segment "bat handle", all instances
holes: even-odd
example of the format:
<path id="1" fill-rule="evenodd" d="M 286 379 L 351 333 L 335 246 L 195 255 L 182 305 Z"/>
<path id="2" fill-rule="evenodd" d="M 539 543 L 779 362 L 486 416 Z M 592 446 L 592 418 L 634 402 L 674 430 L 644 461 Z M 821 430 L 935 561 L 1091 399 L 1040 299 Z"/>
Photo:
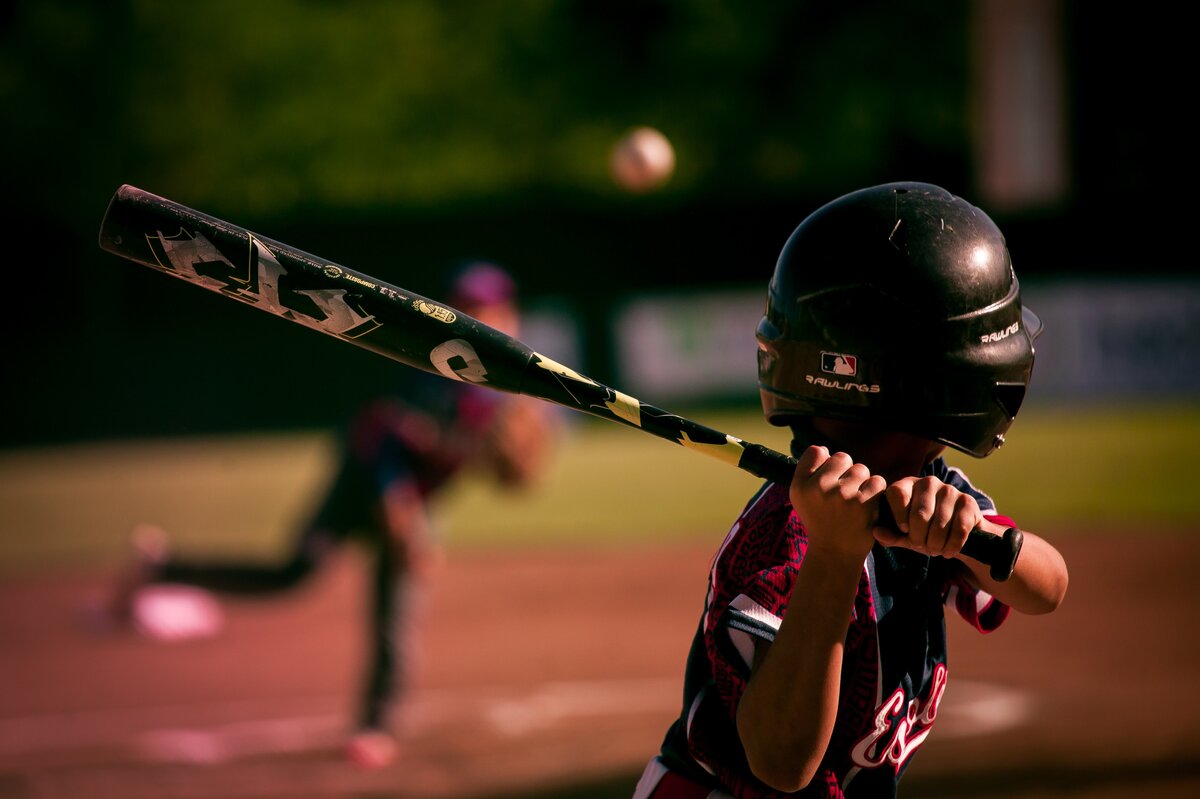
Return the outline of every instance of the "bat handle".
<path id="1" fill-rule="evenodd" d="M 1010 577 L 1014 569 L 1023 544 L 1023 534 L 1020 529 L 1013 527 L 1007 529 L 1002 536 L 984 532 L 977 528 L 970 533 L 961 551 L 966 556 L 989 565 L 991 579 L 1002 583 Z"/>
<path id="2" fill-rule="evenodd" d="M 988 566 L 991 578 L 999 583 L 1007 580 L 1012 574 L 1023 543 L 1023 534 L 1018 528 L 1010 528 L 1001 536 L 985 532 L 977 527 L 971 531 L 962 549 L 961 554 Z M 782 485 L 790 485 L 796 466 L 796 459 L 760 445 L 747 443 L 738 466 L 747 472 Z M 880 502 L 880 523 L 886 526 L 896 527 L 886 503 Z"/>

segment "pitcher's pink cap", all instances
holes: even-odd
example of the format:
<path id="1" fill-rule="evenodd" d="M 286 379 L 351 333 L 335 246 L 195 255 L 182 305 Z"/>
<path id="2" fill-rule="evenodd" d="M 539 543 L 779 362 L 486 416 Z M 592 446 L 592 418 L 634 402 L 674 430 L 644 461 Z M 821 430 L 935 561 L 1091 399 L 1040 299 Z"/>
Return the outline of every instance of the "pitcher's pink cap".
<path id="1" fill-rule="evenodd" d="M 487 261 L 470 261 L 459 267 L 454 274 L 449 300 L 450 304 L 459 307 L 466 305 L 485 306 L 514 302 L 516 298 L 516 285 L 509 273 L 497 265 Z"/>

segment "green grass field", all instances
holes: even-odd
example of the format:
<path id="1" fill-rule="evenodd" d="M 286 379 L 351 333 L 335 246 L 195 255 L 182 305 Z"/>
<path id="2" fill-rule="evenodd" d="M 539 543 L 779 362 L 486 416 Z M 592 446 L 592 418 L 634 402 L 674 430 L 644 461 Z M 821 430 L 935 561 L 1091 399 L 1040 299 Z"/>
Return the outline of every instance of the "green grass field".
<path id="1" fill-rule="evenodd" d="M 300 433 L 74 445 L 0 452 L 0 571 L 6 573 L 113 562 L 124 554 L 129 530 L 141 521 L 166 527 L 179 549 L 269 558 L 283 547 L 290 530 L 318 497 L 331 464 L 334 440 L 325 433 Z M 635 545 L 639 542 L 686 538 L 718 542 L 758 482 L 750 475 L 633 430 L 577 415 L 550 473 L 535 490 L 522 495 L 504 494 L 480 479 L 467 479 L 445 495 L 437 510 L 439 522 L 451 550 L 548 545 Z M 1075 408 L 1030 407 L 1013 428 L 1008 445 L 988 460 L 950 457 L 996 498 L 999 507 L 1039 533 L 1114 528 L 1200 530 L 1200 508 L 1194 500 L 1195 454 L 1200 448 L 1200 405 Z M 767 426 L 755 412 L 683 412 L 693 419 L 748 440 L 785 450 L 786 432 Z"/>

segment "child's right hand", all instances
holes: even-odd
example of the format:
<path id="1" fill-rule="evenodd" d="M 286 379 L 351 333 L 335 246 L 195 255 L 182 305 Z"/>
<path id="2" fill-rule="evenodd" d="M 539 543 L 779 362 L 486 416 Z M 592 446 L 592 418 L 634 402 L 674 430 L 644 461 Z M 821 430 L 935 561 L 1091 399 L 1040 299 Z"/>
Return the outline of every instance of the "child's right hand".
<path id="1" fill-rule="evenodd" d="M 810 552 L 819 551 L 865 560 L 875 540 L 879 502 L 888 484 L 881 475 L 873 475 L 865 465 L 855 462 L 844 451 L 830 454 L 827 448 L 813 445 L 807 448 L 799 459 L 789 493 L 791 501 L 807 532 Z"/>

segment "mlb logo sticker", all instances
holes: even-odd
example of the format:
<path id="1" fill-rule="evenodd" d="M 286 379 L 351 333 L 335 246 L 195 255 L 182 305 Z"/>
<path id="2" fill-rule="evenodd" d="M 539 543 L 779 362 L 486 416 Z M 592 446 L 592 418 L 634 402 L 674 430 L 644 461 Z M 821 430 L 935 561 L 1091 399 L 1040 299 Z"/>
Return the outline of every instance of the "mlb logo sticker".
<path id="1" fill-rule="evenodd" d="M 822 371 L 836 375 L 853 376 L 857 375 L 857 357 L 853 355 L 840 353 L 821 352 L 821 365 Z"/>

